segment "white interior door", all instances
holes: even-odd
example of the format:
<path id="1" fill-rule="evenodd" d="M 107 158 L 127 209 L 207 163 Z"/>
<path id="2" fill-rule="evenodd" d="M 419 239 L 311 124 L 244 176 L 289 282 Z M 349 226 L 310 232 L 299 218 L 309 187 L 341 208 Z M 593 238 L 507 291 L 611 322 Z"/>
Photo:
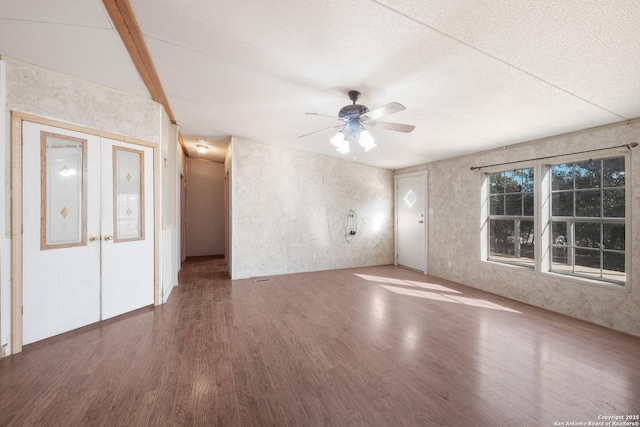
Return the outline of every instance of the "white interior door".
<path id="1" fill-rule="evenodd" d="M 397 218 L 396 232 L 397 240 L 397 264 L 425 272 L 426 259 L 425 255 L 426 237 L 425 196 L 425 175 L 416 175 L 418 176 L 397 177 L 396 196 Z"/>
<path id="2" fill-rule="evenodd" d="M 154 303 L 154 268 L 153 149 L 23 121 L 23 345 L 149 305 Z"/>
<path id="3" fill-rule="evenodd" d="M 100 235 L 100 192 L 99 137 L 61 130 L 56 128 L 24 122 L 23 135 L 23 343 L 26 344 L 92 323 L 100 320 L 100 241 L 90 237 Z"/>
<path id="4" fill-rule="evenodd" d="M 102 139 L 102 146 L 102 318 L 105 319 L 149 305 L 154 303 L 154 260 L 153 175 L 153 149 L 106 139 Z"/>

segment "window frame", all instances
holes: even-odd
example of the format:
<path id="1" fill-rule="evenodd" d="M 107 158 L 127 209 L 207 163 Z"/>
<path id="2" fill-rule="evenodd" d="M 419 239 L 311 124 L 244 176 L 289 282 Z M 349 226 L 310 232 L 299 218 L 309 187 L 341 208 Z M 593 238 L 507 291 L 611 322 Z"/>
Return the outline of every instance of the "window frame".
<path id="1" fill-rule="evenodd" d="M 631 280 L 632 268 L 631 261 L 633 257 L 632 250 L 633 246 L 631 240 L 633 235 L 631 210 L 632 204 L 632 185 L 631 154 L 629 149 L 625 147 L 613 147 L 600 153 L 586 153 L 570 155 L 559 155 L 553 158 L 551 163 L 548 159 L 544 160 L 520 161 L 497 166 L 482 168 L 481 178 L 480 205 L 481 220 L 480 247 L 480 261 L 490 263 L 499 268 L 516 269 L 525 272 L 567 282 L 590 285 L 617 291 L 631 292 Z M 625 241 L 624 245 L 625 259 L 625 281 L 613 281 L 603 278 L 562 273 L 551 269 L 552 257 L 552 218 L 551 205 L 551 183 L 552 166 L 560 164 L 582 162 L 590 160 L 601 160 L 616 157 L 623 157 L 626 176 L 624 189 L 625 205 L 625 215 L 623 221 L 625 228 Z M 501 172 L 516 169 L 529 169 L 534 168 L 534 239 L 536 243 L 534 249 L 534 268 L 518 263 L 507 262 L 490 258 L 490 187 L 489 178 L 492 173 Z M 594 219 L 601 220 L 601 216 Z M 570 217 L 561 217 L 565 219 Z"/>
<path id="2" fill-rule="evenodd" d="M 629 238 L 631 237 L 630 230 L 630 205 L 629 201 L 630 193 L 630 180 L 626 177 L 630 168 L 629 157 L 626 152 L 606 154 L 596 157 L 591 157 L 573 160 L 565 160 L 546 165 L 548 177 L 548 221 L 547 226 L 550 231 L 546 245 L 551 255 L 548 258 L 546 267 L 548 272 L 559 275 L 584 279 L 612 286 L 626 288 L 629 282 L 630 252 Z M 625 206 L 624 217 L 603 217 L 604 210 L 603 199 L 604 190 L 620 189 L 620 187 L 604 187 L 603 160 L 622 158 L 624 162 L 625 177 L 624 190 L 624 196 Z M 602 246 L 594 247 L 579 246 L 575 237 L 575 230 L 576 224 L 589 224 L 600 224 L 600 243 L 603 238 L 603 229 L 605 224 L 624 225 L 625 231 L 625 239 L 624 250 L 607 249 Z M 554 248 L 563 247 L 554 243 L 553 228 L 554 222 L 558 223 L 562 222 L 566 223 L 567 235 L 566 249 L 567 257 L 571 259 L 571 271 L 554 268 Z M 575 165 L 587 161 L 598 161 L 600 165 L 600 181 L 597 187 L 581 188 L 576 188 Z M 577 216 L 576 193 L 598 190 L 600 194 L 600 216 Z M 577 250 L 599 251 L 600 277 L 595 277 L 590 274 L 576 272 L 575 254 Z M 625 259 L 624 281 L 603 277 L 605 271 L 603 263 L 605 253 L 624 253 Z M 553 167 L 569 163 L 573 166 L 572 179 L 572 188 L 568 190 L 553 190 Z M 553 194 L 571 193 L 573 198 L 572 205 L 573 215 L 553 215 Z"/>
<path id="3" fill-rule="evenodd" d="M 487 199 L 487 224 L 486 243 L 487 251 L 485 260 L 504 264 L 515 265 L 530 269 L 535 269 L 536 227 L 535 219 L 536 207 L 535 201 L 536 197 L 536 171 L 534 167 L 516 167 L 488 172 L 486 173 Z M 491 200 L 493 195 L 498 193 L 491 193 L 491 177 L 495 174 L 503 174 L 507 172 L 520 172 L 531 169 L 532 173 L 532 191 L 524 191 L 523 187 L 519 192 L 507 191 L 506 185 L 503 185 L 503 192 L 501 193 L 504 197 L 503 204 L 503 214 L 491 214 Z M 513 247 L 514 256 L 512 259 L 508 257 L 492 256 L 491 249 L 491 220 L 506 221 L 513 221 L 514 238 Z M 522 221 L 531 221 L 533 224 L 534 234 L 533 238 L 534 246 L 534 255 L 531 262 L 522 261 L 521 257 L 514 255 L 519 254 L 520 239 L 517 237 L 520 233 L 520 226 Z M 507 195 L 512 195 L 515 194 L 522 194 L 520 214 L 507 214 Z M 533 198 L 532 216 L 525 215 L 525 194 L 531 194 Z"/>

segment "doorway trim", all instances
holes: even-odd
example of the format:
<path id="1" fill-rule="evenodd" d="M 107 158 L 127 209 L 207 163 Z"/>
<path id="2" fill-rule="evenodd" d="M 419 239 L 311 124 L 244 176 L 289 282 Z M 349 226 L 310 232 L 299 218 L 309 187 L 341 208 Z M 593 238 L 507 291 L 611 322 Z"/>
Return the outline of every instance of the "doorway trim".
<path id="1" fill-rule="evenodd" d="M 427 169 L 422 171 L 394 175 L 394 265 L 398 266 L 398 181 L 404 178 L 423 177 L 423 204 L 424 202 L 423 211 L 425 214 L 425 223 L 423 239 L 424 267 L 424 274 L 428 275 L 428 232 L 430 215 L 428 211 L 428 202 L 427 198 L 428 194 L 428 173 Z"/>
<path id="2" fill-rule="evenodd" d="M 12 355 L 21 352 L 23 345 L 23 319 L 22 315 L 23 305 L 23 226 L 22 222 L 23 210 L 22 150 L 22 126 L 25 121 L 93 135 L 114 140 L 153 148 L 153 175 L 154 201 L 153 205 L 154 229 L 154 305 L 160 305 L 159 278 L 160 213 L 158 208 L 159 182 L 158 176 L 159 170 L 159 148 L 158 144 L 84 126 L 72 124 L 27 113 L 11 111 L 11 191 L 11 293 L 11 345 Z"/>

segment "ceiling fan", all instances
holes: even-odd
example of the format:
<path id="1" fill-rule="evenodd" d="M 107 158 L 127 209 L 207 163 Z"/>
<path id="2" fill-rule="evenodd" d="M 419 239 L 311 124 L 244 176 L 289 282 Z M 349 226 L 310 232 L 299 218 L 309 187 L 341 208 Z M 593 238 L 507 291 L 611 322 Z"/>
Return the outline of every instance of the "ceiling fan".
<path id="1" fill-rule="evenodd" d="M 332 129 L 342 128 L 330 141 L 337 147 L 337 151 L 345 153 L 350 151 L 349 147 L 351 143 L 357 141 L 367 151 L 376 146 L 373 138 L 367 129 L 369 127 L 375 127 L 383 129 L 408 133 L 414 130 L 415 126 L 411 125 L 381 121 L 377 119 L 402 111 L 406 109 L 403 105 L 396 102 L 389 103 L 373 110 L 369 110 L 366 106 L 357 104 L 356 103 L 360 96 L 360 92 L 353 90 L 348 92 L 348 96 L 354 104 L 345 106 L 340 110 L 337 117 L 318 113 L 305 113 L 311 115 L 330 117 L 340 120 L 342 123 L 299 136 L 299 138 Z"/>

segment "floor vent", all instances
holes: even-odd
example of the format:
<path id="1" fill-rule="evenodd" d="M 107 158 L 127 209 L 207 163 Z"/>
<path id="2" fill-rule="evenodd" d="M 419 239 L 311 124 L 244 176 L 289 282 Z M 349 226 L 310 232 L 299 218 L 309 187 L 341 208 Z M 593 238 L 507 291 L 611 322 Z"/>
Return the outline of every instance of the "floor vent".
<path id="1" fill-rule="evenodd" d="M 270 278 L 263 278 L 261 279 L 256 279 L 255 281 L 256 283 L 265 282 L 269 282 L 273 280 Z"/>

